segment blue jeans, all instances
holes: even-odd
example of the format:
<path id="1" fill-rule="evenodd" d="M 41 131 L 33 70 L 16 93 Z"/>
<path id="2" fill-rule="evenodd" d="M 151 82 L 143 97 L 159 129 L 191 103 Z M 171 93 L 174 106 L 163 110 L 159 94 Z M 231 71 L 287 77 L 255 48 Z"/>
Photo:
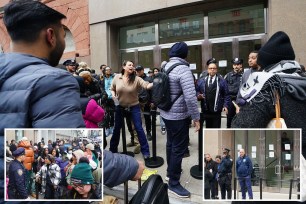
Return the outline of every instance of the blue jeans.
<path id="1" fill-rule="evenodd" d="M 250 176 L 246 176 L 248 177 L 242 177 L 238 179 L 241 187 L 242 197 L 242 199 L 246 199 L 246 191 L 245 191 L 247 187 L 248 194 L 250 199 L 253 199 L 252 188 L 251 184 L 251 180 Z"/>
<path id="2" fill-rule="evenodd" d="M 188 147 L 189 129 L 189 118 L 188 118 L 181 120 L 168 120 L 163 118 L 164 122 L 166 126 L 167 134 L 167 141 L 166 145 L 167 161 L 168 166 L 167 169 L 167 175 L 169 178 L 169 185 L 172 186 L 178 185 L 179 183 L 180 178 L 181 174 L 182 166 L 181 167 L 183 157 Z"/>
<path id="3" fill-rule="evenodd" d="M 131 116 L 135 129 L 137 133 L 139 142 L 141 146 L 141 151 L 144 157 L 145 156 L 150 156 L 149 146 L 146 137 L 145 133 L 142 127 L 141 114 L 140 106 L 139 105 L 135 105 L 135 106 L 130 107 L 130 111 L 127 113 L 132 115 Z M 115 118 L 115 122 L 114 126 L 113 135 L 110 141 L 110 151 L 114 153 L 118 153 L 118 147 L 120 140 L 120 131 L 122 127 L 123 121 L 123 108 L 120 106 L 116 106 Z"/>
<path id="4" fill-rule="evenodd" d="M 165 127 L 165 124 L 161 116 L 160 117 L 160 124 L 161 128 Z"/>

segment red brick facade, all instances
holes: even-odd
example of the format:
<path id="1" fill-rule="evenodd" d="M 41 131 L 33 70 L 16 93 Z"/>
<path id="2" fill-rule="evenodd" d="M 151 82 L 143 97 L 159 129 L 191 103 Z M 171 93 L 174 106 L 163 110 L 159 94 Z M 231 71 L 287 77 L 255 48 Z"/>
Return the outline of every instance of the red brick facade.
<path id="1" fill-rule="evenodd" d="M 66 15 L 67 19 L 64 21 L 64 25 L 69 29 L 72 34 L 76 50 L 64 53 L 62 58 L 65 59 L 69 58 L 73 58 L 77 52 L 81 58 L 90 58 L 90 46 L 89 25 L 88 4 L 88 0 L 42 0 L 42 2 L 47 4 L 50 7 Z M 9 51 L 10 38 L 6 31 L 5 27 L 2 20 L 3 14 L 0 14 L 0 45 L 2 45 L 4 53 Z M 10 0 L 0 0 L 0 7 L 3 7 Z"/>

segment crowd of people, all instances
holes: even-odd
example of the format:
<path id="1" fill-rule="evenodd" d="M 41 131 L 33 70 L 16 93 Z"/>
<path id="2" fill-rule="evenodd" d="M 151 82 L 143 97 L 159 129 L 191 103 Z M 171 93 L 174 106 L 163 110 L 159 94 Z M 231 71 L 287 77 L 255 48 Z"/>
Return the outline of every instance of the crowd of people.
<path id="1" fill-rule="evenodd" d="M 205 190 L 204 199 L 219 199 L 218 193 L 220 188 L 221 195 L 221 199 L 232 199 L 232 173 L 233 161 L 229 153 L 231 151 L 227 148 L 223 148 L 222 155 L 216 155 L 214 160 L 208 152 L 204 156 L 204 168 L 205 184 L 204 186 Z M 253 199 L 252 186 L 251 182 L 251 178 L 253 171 L 253 167 L 251 159 L 246 155 L 244 149 L 239 149 L 239 156 L 236 160 L 236 166 L 235 164 L 236 171 L 236 175 L 238 179 L 241 188 L 242 195 L 242 199 L 246 199 L 246 189 L 250 198 L 248 199 Z"/>
<path id="2" fill-rule="evenodd" d="M 47 144 L 42 141 L 37 143 L 33 143 L 24 137 L 16 144 L 13 139 L 7 148 L 7 157 L 12 157 L 12 162 L 7 164 L 7 185 L 8 199 L 28 199 L 32 198 L 43 199 L 102 199 L 101 187 L 102 183 L 102 152 L 99 143 L 88 143 L 85 139 L 84 141 L 78 140 L 70 141 L 58 140 L 54 141 L 48 140 Z"/>
<path id="3" fill-rule="evenodd" d="M 97 74 L 84 62 L 76 63 L 75 59 L 64 61 L 65 70 L 56 69 L 65 48 L 65 32 L 62 21 L 66 16 L 38 1 L 12 1 L 5 7 L 3 20 L 12 41 L 12 52 L 0 55 L 0 68 L 1 108 L 1 125 L 0 136 L 4 136 L 4 128 L 86 128 L 104 127 L 104 150 L 107 146 L 106 136 L 111 136 L 109 151 L 104 151 L 108 158 L 118 158 L 121 165 L 128 162 L 133 165 L 133 175 L 129 174 L 119 181 L 111 173 L 114 168 L 124 168 L 116 166 L 110 160 L 104 161 L 104 174 L 111 177 L 109 183 L 119 183 L 126 179 L 137 179 L 143 170 L 141 161 L 124 158 L 117 154 L 121 128 L 125 117 L 131 137 L 130 146 L 136 146 L 134 152 L 142 153 L 144 161 L 150 159 L 151 122 L 145 116 L 146 135 L 142 124 L 141 111 L 148 112 L 157 108 L 150 98 L 150 90 L 154 85 L 154 75 L 158 76 L 159 68 L 151 70 L 148 78 L 143 72 L 143 66 L 134 64 L 133 60 L 124 60 L 120 74 L 112 75 L 110 66 L 100 65 L 101 74 Z M 185 42 L 175 43 L 168 52 L 169 60 L 162 63 L 160 68 L 167 72 L 174 64 L 179 63 L 169 74 L 169 86 L 172 105 L 169 110 L 160 109 L 161 123 L 161 132 L 167 135 L 166 149 L 167 177 L 170 192 L 180 197 L 190 197 L 190 192 L 179 183 L 182 170 L 182 159 L 188 155 L 189 127 L 192 122 L 197 132 L 200 128 L 200 114 L 197 106 L 200 100 L 206 128 L 221 128 L 221 111 L 227 113 L 228 120 L 227 128 L 265 128 L 270 120 L 275 117 L 275 91 L 279 92 L 282 107 L 281 114 L 289 128 L 302 128 L 303 155 L 305 156 L 306 127 L 304 122 L 306 113 L 304 108 L 306 93 L 305 72 L 295 60 L 295 55 L 288 35 L 283 32 L 276 32 L 260 50 L 251 52 L 248 61 L 250 69 L 243 73 L 242 64 L 243 60 L 237 57 L 233 59 L 233 71 L 223 77 L 218 72 L 218 61 L 213 57 L 206 62 L 207 68 L 196 81 L 187 63 L 188 47 Z M 25 157 L 27 147 L 12 149 L 16 162 L 29 164 L 16 173 L 29 177 L 35 158 L 35 152 L 41 156 L 35 169 L 36 173 L 35 178 L 45 187 L 41 190 L 45 197 L 54 196 L 58 189 L 66 179 L 61 176 L 70 171 L 70 186 L 77 191 L 75 199 L 81 191 L 94 190 L 95 177 L 69 169 L 61 168 L 65 162 L 74 165 L 74 169 L 81 169 L 89 172 L 99 167 L 94 149 L 93 144 L 74 144 L 71 149 L 79 145 L 79 149 L 71 153 L 60 150 L 61 144 L 56 145 L 50 150 L 41 143 L 33 146 L 32 157 Z M 227 174 L 219 182 L 221 188 L 229 191 Z M 45 169 L 52 169 L 55 179 L 48 179 Z M 83 154 L 92 156 L 92 159 L 82 158 Z M 67 157 L 74 154 L 72 162 Z M 32 192 L 27 186 L 27 196 Z M 48 187 L 53 191 L 46 191 Z M 22 199 L 28 198 L 24 194 Z"/>

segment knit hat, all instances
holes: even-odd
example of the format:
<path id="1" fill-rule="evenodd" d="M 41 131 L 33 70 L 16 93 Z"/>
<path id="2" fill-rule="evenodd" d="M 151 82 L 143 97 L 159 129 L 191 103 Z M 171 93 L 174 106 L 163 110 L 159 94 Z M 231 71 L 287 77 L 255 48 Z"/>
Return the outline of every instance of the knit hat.
<path id="1" fill-rule="evenodd" d="M 75 150 L 72 154 L 76 157 L 77 161 L 77 163 L 79 163 L 79 159 L 84 156 L 84 152 L 81 150 Z"/>
<path id="2" fill-rule="evenodd" d="M 175 43 L 170 49 L 168 54 L 169 56 L 169 58 L 174 57 L 178 57 L 183 59 L 187 58 L 188 52 L 188 47 L 186 43 L 184 42 L 177 42 L 179 43 Z"/>
<path id="3" fill-rule="evenodd" d="M 94 183 L 94 179 L 92 173 L 91 167 L 88 163 L 84 162 L 82 162 L 78 164 L 73 168 L 71 175 L 71 181 L 72 183 L 83 184 L 92 184 Z"/>
<path id="4" fill-rule="evenodd" d="M 21 141 L 28 141 L 28 138 L 26 137 L 22 137 Z"/>
<path id="5" fill-rule="evenodd" d="M 94 145 L 91 143 L 90 143 L 86 145 L 86 149 L 94 150 Z"/>
<path id="6" fill-rule="evenodd" d="M 284 32 L 280 31 L 274 34 L 268 41 L 259 51 L 258 53 L 257 64 L 261 66 L 262 69 L 266 69 L 275 64 L 283 60 L 294 60 L 295 58 L 295 54 L 288 35 Z"/>

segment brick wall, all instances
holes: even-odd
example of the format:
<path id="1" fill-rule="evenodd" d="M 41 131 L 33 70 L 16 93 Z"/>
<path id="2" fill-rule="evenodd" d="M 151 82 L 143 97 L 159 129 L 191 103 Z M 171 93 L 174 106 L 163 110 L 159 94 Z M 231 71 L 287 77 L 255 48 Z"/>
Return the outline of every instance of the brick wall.
<path id="1" fill-rule="evenodd" d="M 64 25 L 69 29 L 72 34 L 75 45 L 75 51 L 68 52 L 63 55 L 62 59 L 73 58 L 77 52 L 81 58 L 89 58 L 90 54 L 90 46 L 89 25 L 88 4 L 88 0 L 43 0 L 40 2 L 46 3 L 50 7 L 66 15 L 67 19 L 64 20 Z M 2 18 L 3 18 L 3 14 L 0 14 L 0 43 L 3 47 L 4 52 L 8 52 L 9 50 L 10 39 L 6 31 Z M 0 0 L 0 7 L 4 6 L 9 0 Z"/>

